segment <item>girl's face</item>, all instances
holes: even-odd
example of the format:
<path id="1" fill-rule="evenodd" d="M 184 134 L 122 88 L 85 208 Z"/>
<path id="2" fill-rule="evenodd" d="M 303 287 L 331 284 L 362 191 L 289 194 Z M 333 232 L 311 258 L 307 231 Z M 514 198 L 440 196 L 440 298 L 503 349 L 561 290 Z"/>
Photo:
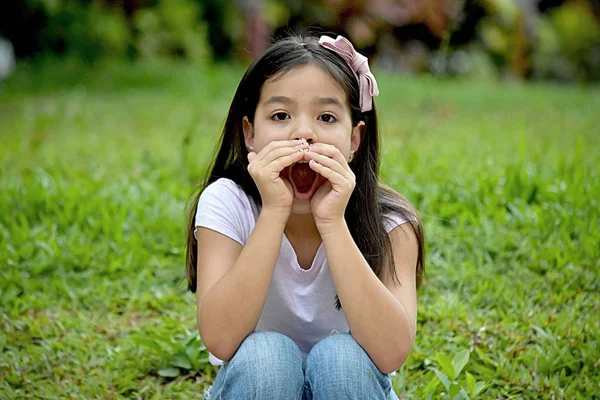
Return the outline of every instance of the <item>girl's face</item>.
<path id="1" fill-rule="evenodd" d="M 336 146 L 349 162 L 358 148 L 365 125 L 363 121 L 352 127 L 350 107 L 344 90 L 331 76 L 318 66 L 310 64 L 294 68 L 286 74 L 273 80 L 269 80 L 263 85 L 252 124 L 245 116 L 242 122 L 247 150 L 258 153 L 272 141 L 295 139 L 304 139 L 311 143 L 324 143 Z M 291 212 L 301 214 L 310 213 L 310 200 L 296 198 Z"/>

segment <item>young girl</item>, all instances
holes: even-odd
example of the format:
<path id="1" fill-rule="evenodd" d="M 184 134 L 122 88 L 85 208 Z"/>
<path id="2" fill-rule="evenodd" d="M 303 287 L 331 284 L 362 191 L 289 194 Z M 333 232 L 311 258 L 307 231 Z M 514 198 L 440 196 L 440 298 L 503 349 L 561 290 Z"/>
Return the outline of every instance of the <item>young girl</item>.
<path id="1" fill-rule="evenodd" d="M 344 37 L 292 37 L 276 43 L 249 67 L 235 93 L 220 141 L 218 153 L 190 212 L 187 253 L 187 274 L 190 290 L 197 292 L 197 318 L 199 332 L 215 365 L 222 365 L 212 386 L 205 394 L 205 399 L 396 399 L 389 376 L 407 359 L 415 339 L 418 287 L 422 278 L 424 240 L 421 222 L 416 212 L 402 197 L 379 181 L 379 140 L 374 98 L 379 90 L 366 60 Z"/>

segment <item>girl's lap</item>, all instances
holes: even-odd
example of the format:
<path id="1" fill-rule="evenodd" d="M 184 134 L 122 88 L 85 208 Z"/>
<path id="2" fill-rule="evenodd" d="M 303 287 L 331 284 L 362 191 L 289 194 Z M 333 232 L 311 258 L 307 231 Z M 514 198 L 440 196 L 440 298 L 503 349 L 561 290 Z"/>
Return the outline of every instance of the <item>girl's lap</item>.
<path id="1" fill-rule="evenodd" d="M 305 361 L 297 345 L 287 336 L 274 332 L 255 332 L 247 337 L 231 360 L 223 364 L 212 387 L 205 392 L 205 399 L 209 400 L 235 398 L 235 399 L 248 398 L 255 399 L 268 398 L 309 400 L 314 399 L 365 399 L 398 399 L 392 388 L 390 376 L 379 371 L 366 353 L 349 333 L 332 335 L 320 341 L 313 347 Z"/>

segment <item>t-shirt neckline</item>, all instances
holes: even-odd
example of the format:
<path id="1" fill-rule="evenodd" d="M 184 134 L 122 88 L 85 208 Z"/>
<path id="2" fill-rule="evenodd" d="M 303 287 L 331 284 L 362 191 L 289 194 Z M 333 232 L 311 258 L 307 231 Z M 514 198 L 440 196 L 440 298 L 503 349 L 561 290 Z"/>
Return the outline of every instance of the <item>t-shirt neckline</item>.
<path id="1" fill-rule="evenodd" d="M 316 252 L 309 269 L 303 269 L 299 264 L 296 251 L 285 233 L 283 235 L 282 246 L 287 247 L 286 251 L 282 252 L 289 255 L 289 261 L 291 266 L 293 270 L 302 275 L 306 276 L 310 276 L 317 273 L 320 270 L 323 263 L 322 256 L 323 251 L 324 253 L 324 245 L 322 240 Z"/>

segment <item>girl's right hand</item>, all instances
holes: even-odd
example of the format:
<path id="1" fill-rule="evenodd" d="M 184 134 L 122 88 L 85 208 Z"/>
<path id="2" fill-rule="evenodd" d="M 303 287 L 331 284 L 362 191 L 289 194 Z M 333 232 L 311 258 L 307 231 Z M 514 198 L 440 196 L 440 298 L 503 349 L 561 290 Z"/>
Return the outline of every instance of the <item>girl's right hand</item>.
<path id="1" fill-rule="evenodd" d="M 306 141 L 292 140 L 284 140 L 282 141 L 273 141 L 263 148 L 259 153 L 251 152 L 248 155 L 248 170 L 256 185 L 260 193 L 262 200 L 262 206 L 263 210 L 273 210 L 276 214 L 282 217 L 283 222 L 286 222 L 289 216 L 294 198 L 293 189 L 290 183 L 279 175 L 282 170 L 303 159 L 304 155 L 304 150 L 308 148 Z"/>

